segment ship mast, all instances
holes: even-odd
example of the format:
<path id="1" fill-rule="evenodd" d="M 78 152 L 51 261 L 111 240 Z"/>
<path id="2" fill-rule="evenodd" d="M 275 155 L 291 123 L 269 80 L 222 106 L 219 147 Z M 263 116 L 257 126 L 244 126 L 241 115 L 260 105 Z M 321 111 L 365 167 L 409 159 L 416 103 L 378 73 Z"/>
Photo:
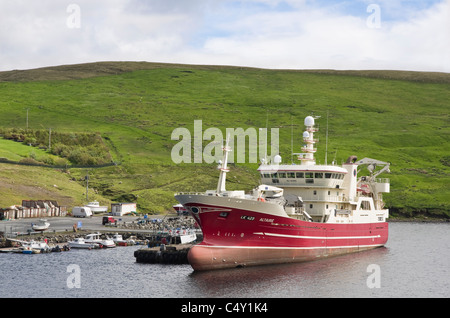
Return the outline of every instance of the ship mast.
<path id="1" fill-rule="evenodd" d="M 299 154 L 298 158 L 302 164 L 309 165 L 315 165 L 315 161 L 314 154 L 317 150 L 314 146 L 317 141 L 314 137 L 314 132 L 318 131 L 318 127 L 314 127 L 315 123 L 314 117 L 310 116 L 307 116 L 304 121 L 304 125 L 306 126 L 305 132 L 303 134 L 303 140 L 306 144 L 301 148 L 303 152 Z"/>
<path id="2" fill-rule="evenodd" d="M 219 160 L 219 164 L 218 169 L 220 169 L 220 173 L 216 193 L 219 194 L 226 191 L 225 185 L 226 183 L 226 173 L 230 171 L 227 167 L 228 157 L 228 152 L 232 151 L 231 150 L 229 146 L 229 134 L 226 139 L 226 142 L 224 147 L 222 148 L 223 152 L 223 162 Z"/>

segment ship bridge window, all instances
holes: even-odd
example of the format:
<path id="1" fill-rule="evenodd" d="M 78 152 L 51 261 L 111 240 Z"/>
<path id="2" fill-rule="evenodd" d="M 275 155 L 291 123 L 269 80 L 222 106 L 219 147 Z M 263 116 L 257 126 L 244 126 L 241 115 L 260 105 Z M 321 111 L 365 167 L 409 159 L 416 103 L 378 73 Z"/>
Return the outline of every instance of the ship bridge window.
<path id="1" fill-rule="evenodd" d="M 306 172 L 305 174 L 305 178 L 313 178 L 313 173 L 311 172 Z"/>
<path id="2" fill-rule="evenodd" d="M 370 202 L 368 201 L 362 201 L 361 204 L 360 209 L 363 210 L 371 210 Z"/>
<path id="3" fill-rule="evenodd" d="M 288 178 L 295 178 L 295 173 L 293 172 L 288 172 L 287 175 Z"/>
<path id="4" fill-rule="evenodd" d="M 270 178 L 271 176 L 271 174 L 269 173 L 264 173 L 263 176 L 265 178 Z"/>
<path id="5" fill-rule="evenodd" d="M 304 173 L 302 172 L 296 172 L 296 178 L 304 178 Z"/>
<path id="6" fill-rule="evenodd" d="M 331 179 L 332 174 L 330 173 L 325 173 L 325 178 L 329 179 L 330 177 Z"/>
<path id="7" fill-rule="evenodd" d="M 286 178 L 286 173 L 280 172 L 279 174 L 279 178 Z"/>
<path id="8" fill-rule="evenodd" d="M 315 176 L 315 178 L 323 178 L 323 173 L 317 173 L 316 171 Z"/>

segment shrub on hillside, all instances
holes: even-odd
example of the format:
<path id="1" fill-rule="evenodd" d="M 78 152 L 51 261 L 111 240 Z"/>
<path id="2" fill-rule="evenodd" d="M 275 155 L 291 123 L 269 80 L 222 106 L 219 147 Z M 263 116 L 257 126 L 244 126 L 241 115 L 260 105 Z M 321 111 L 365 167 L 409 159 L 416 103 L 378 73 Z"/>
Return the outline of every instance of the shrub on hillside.
<path id="1" fill-rule="evenodd" d="M 90 166 L 106 164 L 111 162 L 112 160 L 109 150 L 103 142 L 102 138 L 99 134 L 93 133 L 68 133 L 52 132 L 50 138 L 50 132 L 46 130 L 26 130 L 18 128 L 13 128 L 9 129 L 1 129 L 0 133 L 5 139 L 9 139 L 24 143 L 28 145 L 37 146 L 46 150 L 50 146 L 49 152 L 64 159 L 58 163 L 53 159 L 49 157 L 42 160 L 45 164 L 54 165 L 61 165 L 61 162 L 67 163 L 66 159 L 72 164 L 77 165 Z M 37 163 L 37 159 L 31 156 L 30 159 Z"/>

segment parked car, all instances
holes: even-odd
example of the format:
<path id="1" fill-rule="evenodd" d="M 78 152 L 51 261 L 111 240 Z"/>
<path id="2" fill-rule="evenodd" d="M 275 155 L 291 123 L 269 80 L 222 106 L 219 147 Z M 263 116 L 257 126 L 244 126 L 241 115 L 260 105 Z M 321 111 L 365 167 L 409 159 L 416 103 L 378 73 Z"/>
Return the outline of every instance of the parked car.
<path id="1" fill-rule="evenodd" d="M 104 216 L 102 219 L 102 225 L 109 224 L 115 224 L 115 225 L 117 224 L 117 220 L 114 218 L 110 216 Z"/>

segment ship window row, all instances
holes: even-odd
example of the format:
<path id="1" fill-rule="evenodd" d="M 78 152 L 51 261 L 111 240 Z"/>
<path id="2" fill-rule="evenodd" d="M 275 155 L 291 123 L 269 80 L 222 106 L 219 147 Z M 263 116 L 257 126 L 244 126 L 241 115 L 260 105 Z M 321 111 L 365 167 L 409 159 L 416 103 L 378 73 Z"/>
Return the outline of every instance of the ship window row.
<path id="1" fill-rule="evenodd" d="M 311 178 L 321 179 L 325 178 L 326 179 L 336 179 L 340 180 L 344 179 L 344 174 L 340 173 L 314 172 L 279 172 L 277 173 L 264 173 L 261 175 L 265 178 L 289 178 L 291 179 L 296 178 L 300 178 L 313 179 Z"/>

